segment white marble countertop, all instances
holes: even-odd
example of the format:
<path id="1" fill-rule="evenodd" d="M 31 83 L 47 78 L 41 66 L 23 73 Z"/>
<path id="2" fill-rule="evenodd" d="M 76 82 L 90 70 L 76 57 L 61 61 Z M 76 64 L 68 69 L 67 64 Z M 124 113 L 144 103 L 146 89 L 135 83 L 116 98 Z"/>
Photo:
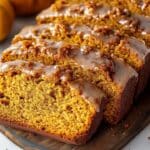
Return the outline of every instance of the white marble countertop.
<path id="1" fill-rule="evenodd" d="M 132 140 L 121 150 L 150 150 L 150 124 L 142 131 Z M 0 132 L 0 150 L 21 150 L 21 148 L 20 148 L 14 144 L 6 137 L 2 134 Z"/>

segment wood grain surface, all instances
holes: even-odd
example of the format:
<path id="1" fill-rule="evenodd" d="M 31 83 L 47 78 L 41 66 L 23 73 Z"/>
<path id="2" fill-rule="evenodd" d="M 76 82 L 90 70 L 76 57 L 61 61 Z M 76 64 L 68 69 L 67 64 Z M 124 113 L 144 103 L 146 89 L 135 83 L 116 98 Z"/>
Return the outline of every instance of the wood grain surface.
<path id="1" fill-rule="evenodd" d="M 11 128 L 0 125 L 0 131 L 4 133 L 11 140 L 22 148 L 26 150 L 101 150 L 115 150 L 119 149 L 123 146 L 129 141 L 140 131 L 148 124 L 150 123 L 150 83 L 149 85 L 145 91 L 134 105 L 131 111 L 125 119 L 119 124 L 115 126 L 110 126 L 106 124 L 103 123 L 91 140 L 86 145 L 80 146 L 76 146 L 65 144 L 49 138 L 34 134 Z M 21 28 L 27 24 L 33 24 L 33 18 L 25 18 L 21 19 L 18 19 L 15 23 L 13 31 L 11 35 L 8 40 L 7 40 L 3 43 L 0 44 L 0 50 L 1 50 L 9 45 L 11 37 L 18 32 Z"/>

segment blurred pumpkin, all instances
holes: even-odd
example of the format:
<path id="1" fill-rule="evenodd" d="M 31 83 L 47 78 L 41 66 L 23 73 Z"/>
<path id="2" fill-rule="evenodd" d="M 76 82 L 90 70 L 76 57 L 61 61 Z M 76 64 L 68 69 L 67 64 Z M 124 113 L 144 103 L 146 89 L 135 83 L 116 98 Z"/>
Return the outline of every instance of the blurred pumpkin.
<path id="1" fill-rule="evenodd" d="M 54 1 L 52 0 L 10 0 L 10 1 L 14 7 L 15 11 L 17 15 L 24 15 L 22 16 L 30 15 L 40 12 L 41 10 L 46 8 L 50 6 L 50 4 Z"/>
<path id="2" fill-rule="evenodd" d="M 11 30 L 14 19 L 14 12 L 13 8 L 10 3 L 9 0 L 0 0 L 0 41 L 4 40 L 10 32 Z"/>

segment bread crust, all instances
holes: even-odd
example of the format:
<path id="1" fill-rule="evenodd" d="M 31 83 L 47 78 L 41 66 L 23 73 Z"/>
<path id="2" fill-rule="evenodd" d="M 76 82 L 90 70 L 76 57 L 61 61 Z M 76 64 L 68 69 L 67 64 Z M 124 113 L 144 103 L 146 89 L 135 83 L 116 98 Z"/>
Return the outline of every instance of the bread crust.
<path id="1" fill-rule="evenodd" d="M 150 77 L 150 52 L 145 56 L 145 60 L 142 68 L 140 69 L 139 74 L 139 78 L 137 86 L 137 89 L 135 95 L 135 100 L 137 100 L 138 96 L 143 92 L 147 84 Z"/>

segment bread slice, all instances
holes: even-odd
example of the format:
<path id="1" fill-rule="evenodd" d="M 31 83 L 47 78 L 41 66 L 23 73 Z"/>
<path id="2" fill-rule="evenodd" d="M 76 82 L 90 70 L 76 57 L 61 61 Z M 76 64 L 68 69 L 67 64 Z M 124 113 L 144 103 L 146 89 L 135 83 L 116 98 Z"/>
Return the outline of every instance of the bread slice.
<path id="1" fill-rule="evenodd" d="M 135 63 L 132 62 L 130 61 L 136 61 L 134 62 L 138 63 L 135 58 L 136 56 L 141 57 L 142 62 L 138 68 L 139 69 L 136 68 L 140 74 L 139 78 L 140 78 L 138 86 L 138 90 L 136 96 L 137 97 L 143 90 L 146 85 L 147 82 L 150 75 L 149 62 L 150 64 L 150 51 L 149 47 L 150 39 L 150 27 L 149 29 L 150 21 L 150 17 L 148 16 L 141 15 L 137 14 L 132 14 L 126 9 L 120 9 L 115 7 L 111 7 L 106 4 L 105 6 L 103 2 L 93 3 L 88 2 L 82 3 L 76 3 L 70 4 L 66 2 L 62 2 L 61 4 L 61 1 L 57 3 L 57 2 L 48 9 L 44 11 L 39 15 L 37 17 L 37 21 L 39 24 L 44 23 L 55 22 L 55 23 L 64 21 L 70 24 L 76 23 L 79 24 L 85 24 L 93 27 L 93 26 L 97 25 L 98 26 L 104 26 L 109 25 L 109 27 L 119 31 L 118 32 L 122 35 L 127 35 L 127 39 L 123 40 L 119 46 L 115 49 L 118 56 L 122 56 L 124 53 L 125 60 L 126 62 L 130 62 L 130 65 Z M 133 41 L 133 40 L 137 43 L 141 42 L 142 48 L 142 49 L 139 54 L 139 48 L 132 47 L 133 45 L 129 48 L 124 48 L 126 47 L 125 40 L 128 44 L 132 43 L 127 41 Z M 128 57 L 130 52 L 133 54 L 131 57 L 134 55 L 134 57 L 130 59 Z M 132 38 L 133 34 L 136 38 L 139 38 L 139 40 L 133 39 Z M 112 40 L 116 40 L 114 36 L 111 41 L 112 42 Z M 105 31 L 103 27 L 101 31 Z M 115 44 L 114 43 L 110 43 L 110 45 L 111 45 Z M 144 46 L 145 44 L 146 41 L 146 46 Z M 142 52 L 143 50 L 144 48 L 144 52 Z M 131 40 L 130 38 L 131 35 Z M 144 58 L 143 56 L 144 53 Z"/>
<path id="2" fill-rule="evenodd" d="M 105 4 L 101 1 L 100 1 L 96 3 L 91 2 L 79 3 L 71 4 L 67 2 L 58 3 L 54 3 L 51 7 L 46 10 L 45 10 L 37 16 L 37 22 L 38 24 L 55 22 L 56 23 L 61 21 L 66 22 L 71 24 L 73 23 L 77 23 L 83 25 L 87 24 L 87 25 L 92 26 L 99 25 L 97 26 L 102 26 L 109 25 L 111 28 L 119 30 L 120 33 L 127 34 L 139 38 L 139 37 L 146 41 L 148 46 L 149 46 L 150 40 L 150 31 L 149 27 L 150 21 L 150 17 L 148 16 L 141 15 L 137 13 L 132 13 L 127 9 L 121 9 L 118 7 L 112 7 L 107 3 Z"/>
<path id="3" fill-rule="evenodd" d="M 107 99 L 104 93 L 98 88 L 88 81 L 82 80 L 75 80 L 71 77 L 64 80 L 64 76 L 68 75 L 65 70 L 60 69 L 59 66 L 46 66 L 40 63 L 23 61 L 24 60 L 17 60 L 0 64 L 0 123 L 23 129 L 29 131 L 35 132 L 47 136 L 52 137 L 59 140 L 74 144 L 84 144 L 93 134 L 96 130 L 102 119 L 103 109 Z"/>
<path id="4" fill-rule="evenodd" d="M 69 2 L 65 1 L 59 1 L 61 2 L 57 2 L 52 5 L 47 9 L 41 12 L 36 18 L 38 24 L 45 23 L 51 23 L 49 22 L 64 20 L 70 23 L 73 23 L 75 19 L 78 23 L 87 22 L 94 24 L 96 24 L 101 20 L 106 17 L 114 18 L 117 16 L 111 16 L 114 15 L 120 15 L 115 11 L 119 11 L 118 8 L 113 8 L 111 7 L 107 4 L 104 5 L 104 4 L 100 2 L 98 3 L 92 3 L 88 1 L 89 2 L 82 3 L 78 3 L 70 4 Z"/>
<path id="5" fill-rule="evenodd" d="M 150 63 L 150 48 L 147 47 L 144 42 L 136 39 L 137 38 L 131 37 L 126 39 L 125 39 L 121 41 L 116 50 L 116 52 L 118 51 L 126 54 L 126 52 L 130 52 L 128 51 L 135 53 L 140 60 L 142 60 L 141 63 L 142 61 L 141 65 L 138 66 L 140 67 L 134 67 L 139 74 L 139 79 L 136 92 L 135 97 L 136 98 L 138 97 L 145 88 L 147 84 L 150 77 L 150 67 L 149 69 Z M 130 60 L 127 58 L 126 58 L 126 59 Z M 134 57 L 133 58 L 134 60 Z"/>
<path id="6" fill-rule="evenodd" d="M 143 91 L 146 86 L 147 83 L 150 76 L 150 50 L 147 46 L 142 39 L 139 39 L 132 36 L 124 35 L 123 35 L 117 31 L 112 29 L 108 26 L 99 26 L 89 27 L 88 25 L 72 24 L 71 25 L 66 23 L 52 23 L 48 24 L 45 24 L 34 26 L 25 27 L 13 40 L 13 43 L 15 43 L 22 40 L 31 40 L 29 39 L 35 40 L 36 38 L 47 39 L 63 40 L 72 44 L 85 45 L 91 46 L 95 46 L 99 48 L 102 54 L 109 56 L 113 55 L 122 59 L 136 70 L 139 74 L 139 79 L 137 87 L 136 97 Z"/>
<path id="7" fill-rule="evenodd" d="M 77 22 L 83 24 L 87 24 L 92 25 L 101 24 L 105 25 L 106 22 L 113 26 L 114 24 L 119 27 L 119 26 L 127 23 L 132 24 L 126 28 L 132 29 L 130 30 L 135 30 L 144 31 L 145 33 L 149 33 L 150 29 L 149 28 L 149 23 L 150 17 L 148 16 L 141 15 L 137 13 L 132 13 L 127 9 L 121 9 L 118 7 L 111 7 L 108 2 L 104 4 L 104 3 L 100 1 L 96 3 L 92 2 L 76 3 L 70 4 L 69 2 L 65 1 L 55 3 L 50 7 L 39 14 L 36 19 L 38 24 L 45 23 L 55 22 L 60 21 L 65 21 L 70 23 Z"/>
<path id="8" fill-rule="evenodd" d="M 91 3 L 97 3 L 101 2 L 103 4 L 109 4 L 109 6 L 116 7 L 122 9 L 127 9 L 131 12 L 134 13 L 138 13 L 142 15 L 145 15 L 150 16 L 150 13 L 149 0 L 136 1 L 136 0 L 133 1 L 129 0 L 120 0 L 122 1 L 114 0 L 100 0 L 102 1 L 96 0 L 92 0 Z M 87 0 L 69 0 L 70 1 L 68 2 L 72 4 L 76 3 L 80 3 L 87 2 Z M 62 0 L 57 0 L 57 3 L 62 3 Z M 67 2 L 69 1 L 64 0 L 66 1 L 63 0 L 64 3 L 65 1 Z"/>
<path id="9" fill-rule="evenodd" d="M 106 120 L 110 123 L 115 124 L 121 120 L 131 107 L 133 100 L 134 92 L 137 82 L 137 75 L 136 71 L 122 61 L 121 59 L 115 58 L 112 59 L 102 55 L 98 49 L 94 47 L 85 46 L 81 46 L 69 44 L 62 41 L 54 41 L 46 39 L 40 39 L 36 38 L 36 40 L 24 40 L 12 45 L 6 50 L 2 53 L 2 61 L 5 62 L 14 60 L 18 59 L 27 60 L 32 60 L 36 61 L 41 62 L 47 65 L 54 64 L 58 64 L 70 69 L 72 73 L 75 78 L 82 78 L 90 81 L 96 85 L 100 88 L 103 89 L 110 99 L 111 102 L 106 106 L 105 115 L 106 113 Z M 126 103 L 126 109 L 122 108 Z"/>

